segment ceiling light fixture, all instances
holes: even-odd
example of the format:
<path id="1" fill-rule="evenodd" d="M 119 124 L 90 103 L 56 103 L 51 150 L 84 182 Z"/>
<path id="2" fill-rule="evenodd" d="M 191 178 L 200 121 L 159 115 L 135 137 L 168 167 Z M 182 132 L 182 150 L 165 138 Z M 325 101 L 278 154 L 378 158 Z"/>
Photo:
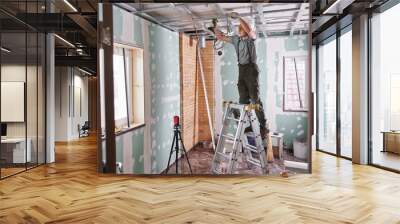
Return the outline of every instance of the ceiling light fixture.
<path id="1" fill-rule="evenodd" d="M 78 70 L 90 76 L 94 75 L 93 74 L 85 70 L 78 67 Z"/>
<path id="2" fill-rule="evenodd" d="M 326 15 L 327 14 L 342 14 L 344 9 L 354 2 L 354 0 L 337 0 L 326 9 L 324 11 L 322 14 Z"/>
<path id="3" fill-rule="evenodd" d="M 337 7 L 337 6 L 341 0 L 337 0 L 326 9 L 324 11 L 322 14 L 327 14 L 333 9 L 336 7 Z"/>
<path id="4" fill-rule="evenodd" d="M 67 4 L 74 12 L 78 12 L 78 10 L 67 0 L 63 0 L 65 4 Z"/>
<path id="5" fill-rule="evenodd" d="M 68 41 L 62 37 L 56 34 L 53 35 L 63 42 L 73 48 L 75 48 L 75 45 Z"/>
<path id="6" fill-rule="evenodd" d="M 1 51 L 3 51 L 7 53 L 10 53 L 12 51 L 4 47 L 1 47 L 1 49 L 0 47 Z"/>

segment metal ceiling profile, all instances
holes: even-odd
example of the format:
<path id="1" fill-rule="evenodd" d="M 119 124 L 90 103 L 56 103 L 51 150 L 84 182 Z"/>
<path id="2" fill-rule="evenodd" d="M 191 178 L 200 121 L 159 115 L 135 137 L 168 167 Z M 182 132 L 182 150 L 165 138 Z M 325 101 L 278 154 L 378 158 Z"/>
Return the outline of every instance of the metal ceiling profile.
<path id="1" fill-rule="evenodd" d="M 242 17 L 249 21 L 254 21 L 257 34 L 266 36 L 303 34 L 308 33 L 309 25 L 309 4 L 302 1 L 294 1 L 295 3 L 197 3 L 119 3 L 119 6 L 135 14 L 165 27 L 171 30 L 184 33 L 195 36 L 201 34 L 207 34 L 207 38 L 213 38 L 213 35 L 208 28 L 213 26 L 212 20 L 216 18 L 222 31 L 226 32 L 230 26 L 237 27 L 240 23 L 237 21 L 233 21 L 228 18 L 228 14 L 232 12 L 236 12 Z"/>

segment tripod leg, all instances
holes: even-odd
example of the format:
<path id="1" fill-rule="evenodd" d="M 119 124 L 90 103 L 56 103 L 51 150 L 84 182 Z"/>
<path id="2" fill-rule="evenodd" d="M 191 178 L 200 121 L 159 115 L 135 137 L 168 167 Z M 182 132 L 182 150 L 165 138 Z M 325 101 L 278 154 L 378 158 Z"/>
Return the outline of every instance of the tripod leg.
<path id="1" fill-rule="evenodd" d="M 189 165 L 190 173 L 193 174 L 191 167 L 191 164 L 190 164 L 188 156 L 181 137 L 181 132 L 179 132 L 179 138 L 182 145 L 182 148 L 184 152 L 188 165 Z"/>
<path id="2" fill-rule="evenodd" d="M 175 142 L 175 138 L 173 138 L 173 141 L 171 146 L 170 153 L 168 161 L 167 169 L 166 170 L 166 174 L 168 174 L 169 169 L 170 165 L 170 161 L 172 156 L 174 144 Z"/>
<path id="3" fill-rule="evenodd" d="M 176 174 L 178 174 L 178 164 L 179 154 L 178 156 L 179 152 L 179 146 L 178 135 L 178 131 L 175 131 L 174 135 L 175 147 L 176 160 L 175 161 L 176 170 Z"/>

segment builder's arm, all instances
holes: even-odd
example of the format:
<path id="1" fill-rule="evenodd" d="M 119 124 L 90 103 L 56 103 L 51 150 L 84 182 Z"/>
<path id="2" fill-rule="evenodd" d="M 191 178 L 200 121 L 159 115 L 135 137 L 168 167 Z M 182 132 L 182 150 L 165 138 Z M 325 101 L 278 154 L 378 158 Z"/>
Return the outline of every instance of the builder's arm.
<path id="1" fill-rule="evenodd" d="M 231 39 L 222 32 L 220 30 L 216 29 L 215 30 L 214 29 L 217 40 L 223 41 L 225 42 L 229 42 L 230 44 L 231 40 Z"/>
<path id="2" fill-rule="evenodd" d="M 235 18 L 239 19 L 240 25 L 250 38 L 254 40 L 255 38 L 256 40 L 256 35 L 255 31 L 251 29 L 251 27 L 244 19 L 240 17 L 238 13 L 234 12 L 232 14 L 231 12 L 231 17 L 235 19 Z"/>
<path id="3" fill-rule="evenodd" d="M 256 39 L 256 35 L 255 31 L 251 29 L 250 25 L 243 19 L 239 17 L 240 24 L 245 32 L 246 32 L 251 39 Z"/>

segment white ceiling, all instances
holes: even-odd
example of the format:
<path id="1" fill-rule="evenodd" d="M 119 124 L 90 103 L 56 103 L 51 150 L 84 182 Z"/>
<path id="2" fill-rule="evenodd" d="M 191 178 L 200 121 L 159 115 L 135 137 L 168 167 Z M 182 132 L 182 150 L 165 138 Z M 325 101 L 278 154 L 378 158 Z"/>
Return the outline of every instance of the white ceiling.
<path id="1" fill-rule="evenodd" d="M 227 24 L 231 24 L 231 30 L 236 30 L 234 27 L 238 25 L 238 21 L 229 19 L 227 15 L 232 12 L 236 12 L 248 21 L 251 21 L 259 34 L 270 36 L 277 35 L 284 35 L 302 33 L 308 32 L 309 26 L 309 3 L 130 3 L 129 6 L 135 14 L 151 19 L 174 30 L 194 35 L 198 32 L 201 33 L 207 32 L 211 35 L 207 28 L 212 27 L 212 19 L 218 18 L 218 24 L 222 31 L 227 31 Z"/>

